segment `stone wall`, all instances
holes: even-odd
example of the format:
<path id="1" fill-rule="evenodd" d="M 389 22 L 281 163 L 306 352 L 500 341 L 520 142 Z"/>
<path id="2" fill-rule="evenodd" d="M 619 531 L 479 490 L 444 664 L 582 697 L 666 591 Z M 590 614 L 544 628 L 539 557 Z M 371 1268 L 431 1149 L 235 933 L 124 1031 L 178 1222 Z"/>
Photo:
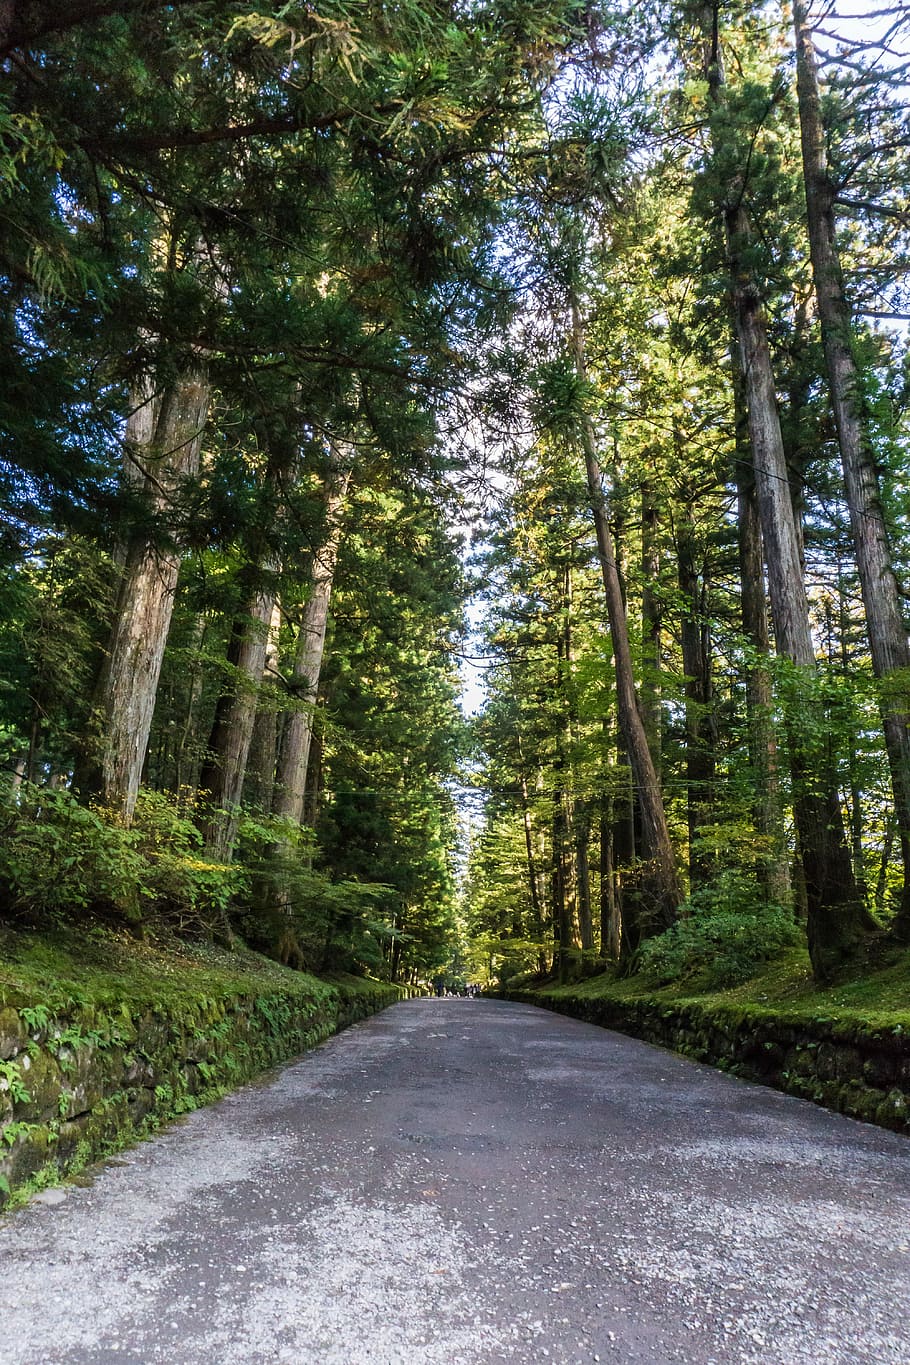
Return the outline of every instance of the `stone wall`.
<path id="1" fill-rule="evenodd" d="M 504 991 L 504 998 L 545 1007 L 630 1035 L 812 1101 L 845 1114 L 901 1132 L 910 1132 L 910 1036 L 900 1028 L 876 1028 L 860 1021 L 808 1018 L 757 1008 L 710 1008 L 694 1002 L 674 1004 L 647 998 L 628 1000 L 553 994 L 546 991 Z"/>
<path id="2" fill-rule="evenodd" d="M 294 1057 L 344 1027 L 401 999 L 401 989 L 379 983 L 331 984 L 313 981 L 309 988 L 221 998 L 189 1000 L 184 1004 L 109 1013 L 83 1006 L 52 1017 L 43 1007 L 0 1007 L 0 1208 L 27 1182 L 39 1184 L 73 1172 L 134 1139 L 149 1134 L 169 1119 L 204 1104 L 274 1065 Z"/>

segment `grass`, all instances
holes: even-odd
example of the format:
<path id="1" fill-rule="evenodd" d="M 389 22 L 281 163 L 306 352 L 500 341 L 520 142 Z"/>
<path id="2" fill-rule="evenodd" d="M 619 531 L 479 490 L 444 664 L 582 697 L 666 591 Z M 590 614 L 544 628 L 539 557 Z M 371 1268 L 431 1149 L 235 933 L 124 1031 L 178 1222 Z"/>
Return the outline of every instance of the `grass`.
<path id="1" fill-rule="evenodd" d="M 726 990 L 703 991 L 693 979 L 662 985 L 642 974 L 619 979 L 609 972 L 575 983 L 541 987 L 553 997 L 601 998 L 630 1001 L 645 998 L 670 1004 L 697 1002 L 706 1006 L 744 1008 L 795 1018 L 839 1020 L 862 1023 L 875 1027 L 910 1030 L 910 949 L 897 954 L 885 965 L 856 978 L 823 988 L 815 986 L 807 954 L 799 948 L 770 964 L 744 984 Z"/>
<path id="2" fill-rule="evenodd" d="M 76 1007 L 92 1007 L 102 1011 L 140 1005 L 164 1008 L 203 998 L 214 1000 L 280 990 L 313 997 L 328 991 L 328 985 L 316 977 L 287 968 L 239 945 L 234 952 L 205 943 L 194 943 L 163 936 L 139 940 L 127 932 L 96 925 L 83 931 L 62 927 L 38 933 L 0 929 L 0 1006 L 27 1006 L 39 1001 L 53 1013 Z M 377 983 L 352 976 L 332 979 L 350 989 L 373 987 Z"/>

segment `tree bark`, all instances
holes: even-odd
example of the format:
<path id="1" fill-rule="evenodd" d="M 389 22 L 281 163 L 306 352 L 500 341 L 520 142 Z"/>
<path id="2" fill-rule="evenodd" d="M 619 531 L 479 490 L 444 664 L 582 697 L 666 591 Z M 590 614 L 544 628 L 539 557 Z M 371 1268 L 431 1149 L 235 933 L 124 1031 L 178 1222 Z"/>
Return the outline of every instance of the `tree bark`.
<path id="1" fill-rule="evenodd" d="M 870 924 L 855 884 L 835 775 L 822 759 L 817 717 L 797 718 L 797 710 L 814 691 L 816 664 L 778 410 L 775 384 L 761 298 L 748 262 L 751 228 L 742 197 L 742 184 L 734 184 L 723 208 L 734 321 L 744 387 L 776 647 L 795 666 L 790 689 L 788 736 L 796 821 L 806 882 L 808 947 L 816 979 L 824 981 L 855 959 Z M 720 102 L 723 80 L 715 9 L 711 10 L 711 39 L 706 67 L 715 104 Z"/>
<path id="2" fill-rule="evenodd" d="M 659 591 L 661 561 L 658 538 L 659 516 L 651 487 L 644 480 L 641 492 L 641 559 L 642 581 L 641 617 L 642 627 L 640 707 L 649 749 L 659 779 L 661 767 L 661 652 L 662 608 Z"/>
<path id="3" fill-rule="evenodd" d="M 570 754 L 571 737 L 568 692 L 569 687 L 570 647 L 567 625 L 569 612 L 570 571 L 567 567 L 559 571 L 562 627 L 557 635 L 557 700 L 561 710 L 557 723 L 554 765 L 553 824 L 553 916 L 556 935 L 559 978 L 563 982 L 568 979 L 574 942 L 572 930 L 576 907 L 572 859 L 571 836 L 573 823 L 572 800 L 568 787 L 571 775 Z"/>
<path id="4" fill-rule="evenodd" d="M 572 908 L 571 899 L 572 883 L 569 847 L 569 823 L 566 810 L 566 792 L 560 785 L 553 790 L 552 859 L 552 907 L 556 961 L 554 965 L 558 972 L 560 983 L 568 981 L 573 944 L 572 931 Z"/>
<path id="5" fill-rule="evenodd" d="M 542 943 L 544 930 L 543 898 L 541 891 L 537 859 L 534 848 L 533 829 L 529 791 L 520 730 L 517 734 L 522 818 L 525 845 L 526 861 L 530 900 L 535 937 Z"/>
<path id="6" fill-rule="evenodd" d="M 86 757 L 78 785 L 99 792 L 104 803 L 128 824 L 133 814 L 148 743 L 163 655 L 171 620 L 182 555 L 169 522 L 182 482 L 198 475 L 202 437 L 209 406 L 210 386 L 203 364 L 192 364 L 160 394 L 155 393 L 150 381 L 133 397 L 133 410 L 127 425 L 125 448 L 127 481 L 142 491 L 161 529 L 136 531 L 126 542 L 113 628 L 96 695 L 96 711 L 100 719 L 100 743 Z"/>
<path id="7" fill-rule="evenodd" d="M 591 821 L 586 802 L 576 797 L 573 814 L 574 820 L 575 854 L 577 874 L 577 903 L 580 944 L 583 952 L 594 953 L 595 947 L 592 907 L 589 850 L 590 828 Z"/>
<path id="8" fill-rule="evenodd" d="M 291 686 L 298 707 L 288 717 L 278 765 L 273 803 L 274 814 L 301 822 L 306 792 L 307 772 L 313 729 L 313 719 L 317 698 L 328 620 L 330 600 L 342 531 L 345 503 L 351 472 L 349 459 L 337 450 L 332 453 L 326 480 L 325 539 L 314 555 L 310 594 L 304 606 Z"/>
<path id="9" fill-rule="evenodd" d="M 746 668 L 746 703 L 749 755 L 756 795 L 753 812 L 757 830 L 767 845 L 757 865 L 757 875 L 771 903 L 788 906 L 792 896 L 783 805 L 780 788 L 778 747 L 772 718 L 773 706 L 771 679 L 768 663 L 770 652 L 760 520 L 756 494 L 754 468 L 748 434 L 748 419 L 738 352 L 735 347 L 731 355 L 735 422 L 735 479 L 737 495 L 737 527 L 742 631 L 755 656 Z"/>
<path id="10" fill-rule="evenodd" d="M 237 833 L 241 799 L 267 652 L 269 627 L 275 602 L 275 587 L 273 581 L 258 589 L 248 602 L 246 613 L 234 623 L 228 656 L 232 676 L 228 686 L 218 699 L 207 755 L 198 784 L 206 794 L 207 815 L 202 828 L 206 849 L 215 860 L 230 862 Z"/>
<path id="11" fill-rule="evenodd" d="M 278 713 L 274 680 L 278 677 L 279 659 L 279 639 L 282 619 L 280 606 L 276 601 L 273 605 L 268 631 L 263 669 L 263 683 L 258 692 L 256 713 L 248 758 L 244 794 L 248 802 L 257 805 L 265 813 L 271 813 L 277 755 Z"/>
<path id="12" fill-rule="evenodd" d="M 711 664 L 709 627 L 704 608 L 702 584 L 695 558 L 690 525 L 686 523 L 683 528 L 678 549 L 678 579 L 683 601 L 683 618 L 681 624 L 681 645 L 684 676 L 685 707 L 687 807 L 690 881 L 693 889 L 703 882 L 710 873 L 710 861 L 699 850 L 699 830 L 710 819 L 715 775 L 714 747 L 709 714 L 711 699 Z"/>
<path id="13" fill-rule="evenodd" d="M 829 174 L 816 59 L 806 0 L 795 0 L 794 13 L 797 53 L 797 84 L 810 251 L 831 403 L 835 419 L 874 672 L 884 683 L 882 709 L 885 741 L 891 776 L 903 868 L 903 889 L 895 930 L 899 937 L 910 939 L 910 648 L 863 404 L 861 373 L 855 356 L 851 308 L 845 292 L 836 238 L 835 186 Z"/>
<path id="14" fill-rule="evenodd" d="M 614 658 L 619 724 L 637 792 L 642 825 L 642 848 L 645 867 L 639 870 L 639 918 L 642 937 L 659 933 L 675 922 L 681 897 L 674 855 L 655 764 L 649 746 L 635 688 L 626 614 L 611 532 L 601 469 L 597 457 L 593 424 L 586 414 L 581 425 L 589 499 L 592 510 Z M 586 378 L 584 343 L 579 309 L 573 302 L 573 337 L 576 370 L 581 380 Z"/>
<path id="15" fill-rule="evenodd" d="M 613 798 L 605 794 L 603 798 L 600 819 L 599 874 L 600 878 L 599 898 L 600 920 L 600 954 L 606 960 L 615 962 L 619 961 L 621 945 L 621 926 L 615 882 L 613 843 Z"/>

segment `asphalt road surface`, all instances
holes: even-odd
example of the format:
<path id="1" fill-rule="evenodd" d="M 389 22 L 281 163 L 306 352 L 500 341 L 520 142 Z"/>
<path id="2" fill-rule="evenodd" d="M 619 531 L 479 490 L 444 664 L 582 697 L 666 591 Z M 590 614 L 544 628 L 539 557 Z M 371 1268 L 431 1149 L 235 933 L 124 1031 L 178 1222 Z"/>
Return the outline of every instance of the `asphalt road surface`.
<path id="1" fill-rule="evenodd" d="M 445 998 L 406 1002 L 345 1032 L 293 1064 L 100 1168 L 91 1184 L 44 1192 L 30 1207 L 0 1221 L 0 1362 L 4 1365 L 154 1365 L 455 1365 L 493 1362 L 739 1365 L 910 1365 L 910 1142 L 612 1033 L 527 1006 Z"/>

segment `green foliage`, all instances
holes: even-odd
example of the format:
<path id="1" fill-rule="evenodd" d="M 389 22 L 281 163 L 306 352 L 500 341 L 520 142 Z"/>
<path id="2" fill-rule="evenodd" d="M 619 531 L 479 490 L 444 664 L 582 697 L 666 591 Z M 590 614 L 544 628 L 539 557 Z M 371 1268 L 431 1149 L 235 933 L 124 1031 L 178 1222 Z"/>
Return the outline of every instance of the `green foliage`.
<path id="1" fill-rule="evenodd" d="M 213 863 L 201 856 L 201 839 L 194 825 L 168 795 L 146 791 L 140 795 L 134 825 L 128 829 L 98 808 L 82 806 L 72 793 L 25 785 L 20 790 L 18 804 L 0 808 L 0 898 L 8 916 L 64 920 L 81 912 L 108 913 L 133 924 L 154 920 L 171 922 L 185 931 L 210 931 L 223 915 L 230 899 L 243 883 L 243 869 Z"/>
<path id="2" fill-rule="evenodd" d="M 766 903 L 757 885 L 737 871 L 724 873 L 698 890 L 683 909 L 683 917 L 664 933 L 643 943 L 636 958 L 640 970 L 663 985 L 682 980 L 697 982 L 699 989 L 712 990 L 735 986 L 753 977 L 762 964 L 781 955 L 798 942 L 801 934 L 790 910 Z"/>
<path id="3" fill-rule="evenodd" d="M 8 1094 L 13 1103 L 27 1103 L 30 1098 L 29 1092 L 23 1081 L 21 1069 L 15 1061 L 0 1061 L 0 1093 Z"/>
<path id="4" fill-rule="evenodd" d="M 238 852 L 254 892 L 246 902 L 237 904 L 232 919 L 247 941 L 288 964 L 317 971 L 361 969 L 383 974 L 386 949 L 393 934 L 393 911 L 398 901 L 394 886 L 350 879 L 334 880 L 329 873 L 312 867 L 311 832 L 278 818 L 244 818 Z"/>
<path id="5" fill-rule="evenodd" d="M 136 850 L 146 864 L 142 897 L 143 916 L 167 920 L 181 931 L 209 933 L 224 920 L 231 900 L 248 886 L 248 877 L 242 865 L 232 866 L 214 862 L 204 856 L 201 837 L 184 802 L 177 803 L 169 794 L 142 789 L 137 802 L 132 831 L 136 839 Z"/>
<path id="6" fill-rule="evenodd" d="M 138 921 L 147 863 L 137 849 L 138 833 L 107 822 L 99 811 L 82 806 L 70 792 L 23 786 L 18 805 L 0 808 L 0 901 L 8 915 L 63 917 L 89 909 L 111 910 L 130 921 Z"/>

